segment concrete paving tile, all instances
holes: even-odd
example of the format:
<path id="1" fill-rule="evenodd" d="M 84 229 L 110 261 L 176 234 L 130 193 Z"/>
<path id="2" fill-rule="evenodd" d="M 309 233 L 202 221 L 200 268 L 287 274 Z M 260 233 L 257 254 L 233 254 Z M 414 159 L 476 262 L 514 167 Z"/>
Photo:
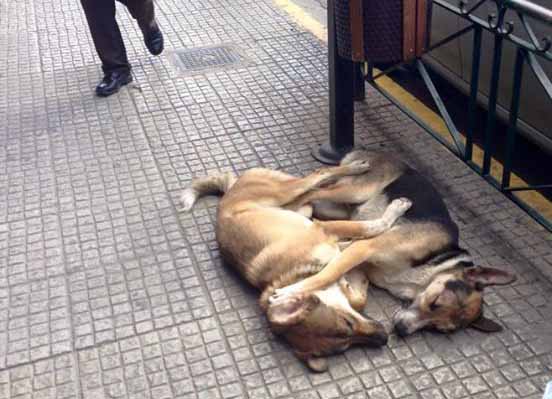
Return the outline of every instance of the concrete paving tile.
<path id="1" fill-rule="evenodd" d="M 147 55 L 139 29 L 120 4 L 117 13 L 133 69 L 134 83 L 106 100 L 93 97 L 93 88 L 100 76 L 98 62 L 79 3 L 24 0 L 7 4 L 0 13 L 10 24 L 0 24 L 0 120 L 0 197 L 0 397 L 13 398 L 387 398 L 539 398 L 552 369 L 552 344 L 549 339 L 552 250 L 550 235 L 444 149 L 370 86 L 366 90 L 366 101 L 355 104 L 356 141 L 361 146 L 394 150 L 428 176 L 443 195 L 462 231 L 461 240 L 481 264 L 515 271 L 520 279 L 511 286 L 487 290 L 485 313 L 499 320 L 506 330 L 490 336 L 468 330 L 447 336 L 423 333 L 404 339 L 392 336 L 386 349 L 355 348 L 331 359 L 328 373 L 311 374 L 270 331 L 257 303 L 258 293 L 244 284 L 223 262 L 215 241 L 216 199 L 202 200 L 190 214 L 178 213 L 178 194 L 193 178 L 217 171 L 241 172 L 257 165 L 303 175 L 319 166 L 310 156 L 311 147 L 328 137 L 326 47 L 292 20 L 271 1 L 157 0 L 157 16 L 166 38 L 166 51 L 160 58 Z M 249 61 L 237 69 L 213 70 L 200 75 L 181 76 L 170 59 L 175 50 L 223 43 L 239 44 Z M 382 291 L 370 291 L 368 313 L 386 324 L 399 304 Z"/>

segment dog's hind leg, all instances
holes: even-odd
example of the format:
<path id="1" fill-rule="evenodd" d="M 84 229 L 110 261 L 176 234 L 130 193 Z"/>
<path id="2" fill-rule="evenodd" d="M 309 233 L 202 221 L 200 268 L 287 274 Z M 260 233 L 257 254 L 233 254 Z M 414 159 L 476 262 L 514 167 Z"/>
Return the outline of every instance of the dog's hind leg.
<path id="1" fill-rule="evenodd" d="M 311 191 L 333 182 L 337 179 L 346 176 L 358 175 L 369 171 L 369 165 L 367 161 L 359 161 L 343 166 L 339 166 L 320 169 L 302 178 L 292 178 L 284 180 L 273 179 L 272 184 L 272 188 L 266 198 L 256 198 L 255 201 L 276 206 L 286 206 L 291 203 L 296 201 L 299 197 Z M 268 174 L 268 178 L 273 178 L 276 176 Z M 293 210 L 301 209 L 300 205 Z"/>
<path id="2" fill-rule="evenodd" d="M 306 204 L 312 203 L 315 201 L 327 201 L 339 204 L 348 204 L 355 205 L 363 203 L 369 200 L 381 188 L 381 184 L 372 184 L 364 183 L 357 185 L 339 183 L 335 185 L 305 192 L 295 200 L 288 205 L 287 208 L 294 211 Z"/>
<path id="3" fill-rule="evenodd" d="M 321 226 L 325 232 L 336 236 L 341 239 L 358 238 L 370 238 L 381 234 L 391 228 L 398 218 L 402 216 L 412 205 L 411 201 L 405 198 L 400 198 L 394 200 L 389 204 L 381 217 L 377 219 L 364 221 L 317 221 L 317 224 Z"/>

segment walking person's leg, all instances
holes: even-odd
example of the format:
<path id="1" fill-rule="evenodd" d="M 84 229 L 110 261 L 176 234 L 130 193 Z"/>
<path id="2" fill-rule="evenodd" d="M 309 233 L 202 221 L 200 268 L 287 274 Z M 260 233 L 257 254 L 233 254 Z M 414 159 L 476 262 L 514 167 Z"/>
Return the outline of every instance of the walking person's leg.
<path id="1" fill-rule="evenodd" d="M 133 18 L 136 19 L 144 37 L 144 41 L 149 51 L 153 55 L 159 55 L 163 50 L 164 45 L 163 36 L 155 18 L 154 5 L 153 0 L 117 0 L 126 5 Z"/>
<path id="2" fill-rule="evenodd" d="M 114 0 L 81 0 L 95 47 L 102 64 L 102 68 L 105 76 L 96 88 L 96 93 L 100 96 L 108 96 L 118 91 L 120 87 L 127 84 L 132 81 L 132 77 L 130 73 L 131 68 L 127 58 L 126 51 L 119 27 L 115 18 L 115 4 Z"/>

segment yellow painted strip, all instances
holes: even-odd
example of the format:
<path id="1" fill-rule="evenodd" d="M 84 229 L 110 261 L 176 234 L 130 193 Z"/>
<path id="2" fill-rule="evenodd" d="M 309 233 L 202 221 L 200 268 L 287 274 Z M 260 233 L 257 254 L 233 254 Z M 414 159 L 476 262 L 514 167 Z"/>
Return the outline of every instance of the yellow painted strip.
<path id="1" fill-rule="evenodd" d="M 388 92 L 407 108 L 414 113 L 449 143 L 453 144 L 453 141 L 443 120 L 440 116 L 387 76 L 383 76 L 377 79 L 378 84 Z M 552 203 L 545 197 L 541 194 L 535 191 L 521 191 L 514 194 L 537 210 L 547 219 L 552 220 Z M 503 166 L 499 161 L 492 159 L 490 175 L 499 181 L 502 180 Z M 473 145 L 473 162 L 482 167 L 484 153 L 482 149 L 477 145 Z M 529 184 L 512 172 L 511 179 L 511 186 L 526 186 Z M 462 138 L 465 144 L 465 139 Z"/>
<path id="2" fill-rule="evenodd" d="M 302 8 L 289 0 L 274 0 L 275 4 L 291 16 L 293 20 L 305 29 L 315 35 L 319 39 L 323 41 L 327 42 L 327 28 L 322 24 L 312 17 Z"/>
<path id="3" fill-rule="evenodd" d="M 446 140 L 452 143 L 452 139 L 444 122 L 440 116 L 387 76 L 383 76 L 377 79 L 377 83 L 381 87 L 422 120 L 436 132 Z M 325 26 L 313 18 L 302 8 L 294 3 L 290 0 L 274 0 L 275 4 L 291 16 L 295 22 L 324 42 L 327 42 L 327 30 Z M 552 203 L 546 197 L 535 191 L 521 191 L 514 194 L 536 210 L 549 220 L 552 220 Z M 502 176 L 503 166 L 497 161 L 493 159 L 491 166 L 491 175 L 496 179 L 500 181 Z M 481 166 L 483 162 L 483 150 L 478 146 L 474 144 L 473 151 L 473 161 L 477 164 Z M 512 172 L 511 179 L 511 186 L 526 186 L 529 184 Z"/>

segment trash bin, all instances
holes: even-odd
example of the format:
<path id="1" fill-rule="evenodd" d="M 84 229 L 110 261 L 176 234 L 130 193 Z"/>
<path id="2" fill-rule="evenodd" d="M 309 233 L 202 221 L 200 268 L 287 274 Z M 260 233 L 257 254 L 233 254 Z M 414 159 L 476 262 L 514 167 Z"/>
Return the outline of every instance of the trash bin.
<path id="1" fill-rule="evenodd" d="M 414 58 L 424 53 L 428 46 L 432 0 L 335 0 L 335 25 L 338 54 L 342 57 L 356 61 L 367 61 L 375 64 L 388 63 L 396 63 Z"/>

